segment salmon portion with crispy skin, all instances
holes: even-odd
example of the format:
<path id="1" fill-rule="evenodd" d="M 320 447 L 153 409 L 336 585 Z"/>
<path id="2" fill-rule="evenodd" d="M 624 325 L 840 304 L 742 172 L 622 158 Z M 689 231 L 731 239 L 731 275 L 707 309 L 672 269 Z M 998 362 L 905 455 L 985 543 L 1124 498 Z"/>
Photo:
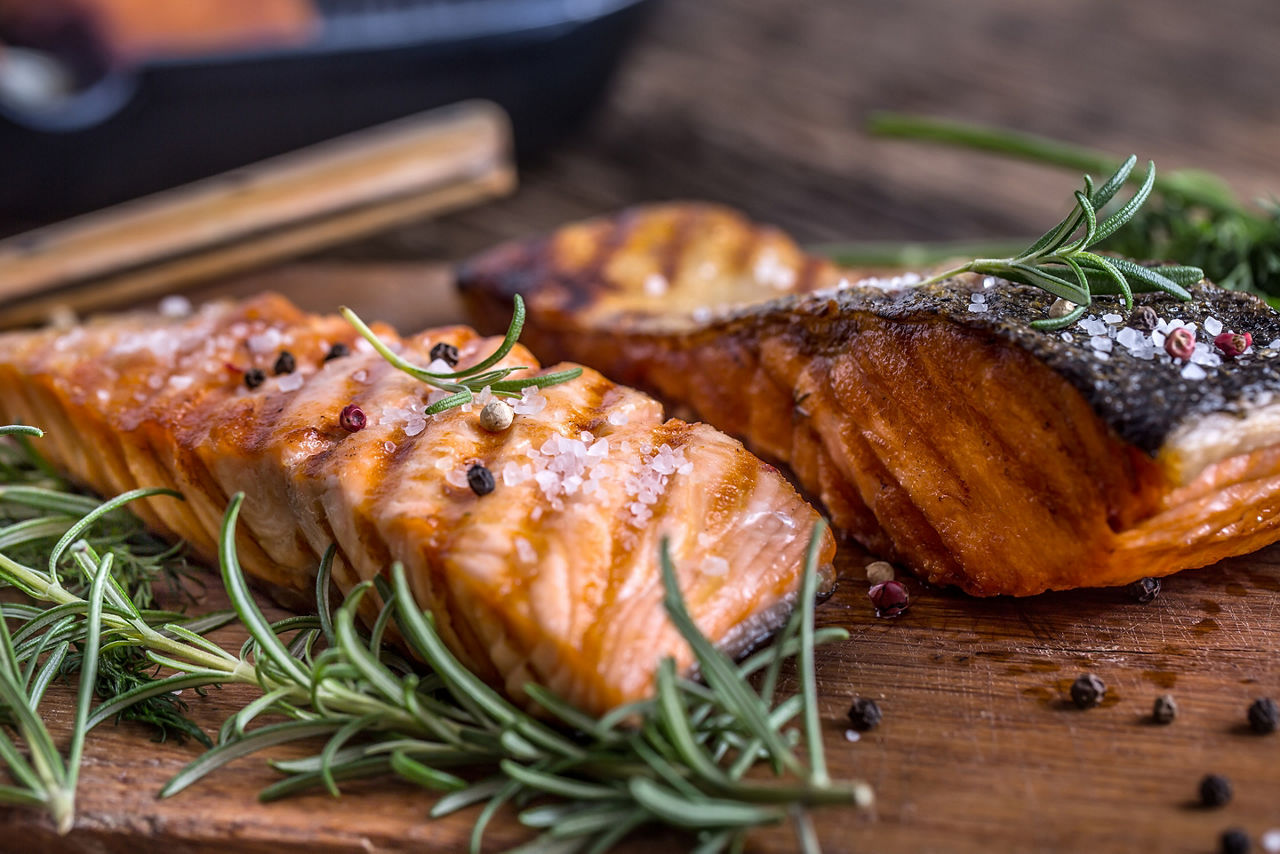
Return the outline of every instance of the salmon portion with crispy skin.
<path id="1" fill-rule="evenodd" d="M 480 327 L 495 325 L 514 290 L 526 297 L 529 313 L 525 342 L 544 358 L 572 358 L 691 409 L 708 422 L 743 438 L 755 452 L 789 465 L 802 485 L 825 503 L 837 526 L 874 551 L 896 559 L 927 580 L 981 595 L 1028 595 L 1054 589 L 1117 585 L 1245 554 L 1280 539 L 1280 328 L 1277 314 L 1255 297 L 1200 283 L 1190 304 L 1157 294 L 1137 297 L 1161 319 L 1154 331 L 1126 327 L 1118 298 L 1098 298 L 1095 315 L 1065 332 L 1037 332 L 1028 323 L 1046 316 L 1052 297 L 1036 289 L 971 275 L 920 288 L 921 276 L 874 278 L 807 256 L 786 236 L 720 207 L 669 203 L 565 227 L 548 237 L 501 246 L 462 266 L 458 283 Z M 1163 331 L 1178 321 L 1196 324 L 1201 344 L 1191 364 L 1175 361 L 1163 351 Z M 1219 328 L 1253 334 L 1254 348 L 1239 359 L 1222 358 L 1210 340 Z"/>
<path id="2" fill-rule="evenodd" d="M 577 380 L 522 395 L 512 428 L 488 433 L 477 424 L 481 401 L 433 417 L 423 409 L 443 394 L 388 365 L 340 317 L 306 315 L 281 297 L 268 295 L 240 303 L 212 303 L 185 320 L 140 314 L 111 317 L 72 329 L 0 335 L 0 421 L 40 425 L 47 433 L 40 447 L 57 467 L 101 494 L 113 494 L 139 486 L 172 486 L 187 500 L 158 497 L 132 506 L 161 535 L 184 538 L 210 562 L 229 495 L 246 493 L 237 540 L 246 572 L 280 593 L 306 599 L 320 554 L 337 544 L 334 579 L 343 592 L 403 561 L 419 604 L 432 612 L 441 635 L 463 662 L 519 700 L 527 683 L 539 683 L 595 714 L 648 694 L 659 659 L 672 654 L 685 669 L 693 655 L 664 614 L 658 556 L 661 537 L 667 537 L 683 593 L 702 632 L 731 653 L 743 650 L 779 625 L 798 593 L 808 539 L 818 517 L 784 478 L 729 437 L 705 425 L 666 420 L 657 401 L 587 370 Z M 433 330 L 402 340 L 381 326 L 378 334 L 409 360 L 426 366 L 439 343 L 457 347 L 460 369 L 478 363 L 500 343 L 462 326 Z M 480 496 L 468 484 L 467 471 L 478 463 L 494 474 L 496 489 Z M 348 403 L 361 407 L 368 424 L 356 433 L 342 429 L 338 416 Z M 533 366 L 514 378 L 540 373 L 531 355 L 519 344 L 499 366 Z M 293 356 L 297 369 L 273 376 L 272 366 L 285 350 Z M 266 382 L 249 389 L 244 371 L 264 369 Z M 835 545 L 828 538 L 821 560 L 828 575 Z M 325 359 L 335 343 L 347 344 L 349 355 Z"/>

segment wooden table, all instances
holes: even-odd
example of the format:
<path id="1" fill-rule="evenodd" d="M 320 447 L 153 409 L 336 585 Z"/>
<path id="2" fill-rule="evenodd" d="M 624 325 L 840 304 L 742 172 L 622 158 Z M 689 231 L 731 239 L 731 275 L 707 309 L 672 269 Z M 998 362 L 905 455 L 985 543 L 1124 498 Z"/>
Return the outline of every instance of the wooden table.
<path id="1" fill-rule="evenodd" d="M 448 288 L 447 263 L 495 242 L 643 200 L 687 197 L 726 201 L 809 240 L 1001 236 L 1038 231 L 1059 215 L 1076 177 L 971 155 L 867 139 L 859 130 L 867 111 L 886 107 L 1001 123 L 1154 159 L 1164 168 L 1198 165 L 1221 172 L 1245 195 L 1280 189 L 1279 5 L 1264 0 L 1080 2 L 877 0 L 699 0 L 666 5 L 601 115 L 562 148 L 524 169 L 522 190 L 510 199 L 206 290 L 220 295 L 274 287 L 319 310 L 344 302 L 408 329 L 459 318 Z M 841 555 L 844 579 L 838 596 L 819 609 L 820 623 L 847 626 L 854 638 L 819 655 L 822 708 L 833 772 L 870 780 L 879 795 L 875 814 L 820 813 L 818 830 L 829 852 L 1210 852 L 1224 828 L 1240 825 L 1255 837 L 1280 823 L 1280 736 L 1255 736 L 1243 726 L 1246 705 L 1257 695 L 1280 696 L 1280 549 L 1167 579 L 1163 596 L 1147 606 L 1131 603 L 1121 591 L 1074 592 L 1019 600 L 979 600 L 915 585 L 915 606 L 898 621 L 877 620 L 864 599 L 863 555 L 850 546 Z M 11 851 L 326 852 L 456 850 L 473 814 L 434 824 L 425 819 L 425 798 L 410 789 L 356 787 L 339 802 L 319 795 L 262 807 L 249 794 L 275 777 L 258 761 L 244 762 L 168 802 L 150 796 L 194 752 L 191 747 L 146 744 L 136 731 L 104 729 L 89 751 L 77 831 L 63 840 L 25 813 L 0 813 Z M 854 694 L 875 697 L 886 712 L 881 728 L 847 742 L 843 715 Z M 1080 712 L 1066 702 L 1066 685 L 1084 670 L 1098 674 L 1110 688 L 1102 708 Z M 1234 802 L 1219 811 L 1195 806 L 1197 783 L 1209 771 L 1228 775 L 1237 786 Z M 1147 722 L 1153 698 L 1166 691 L 1176 696 L 1182 715 L 1168 728 Z M 229 689 L 197 704 L 200 720 L 213 727 L 240 696 Z M 758 851 L 791 850 L 793 840 L 783 831 L 759 836 Z M 509 820 L 491 829 L 492 850 L 520 839 Z"/>

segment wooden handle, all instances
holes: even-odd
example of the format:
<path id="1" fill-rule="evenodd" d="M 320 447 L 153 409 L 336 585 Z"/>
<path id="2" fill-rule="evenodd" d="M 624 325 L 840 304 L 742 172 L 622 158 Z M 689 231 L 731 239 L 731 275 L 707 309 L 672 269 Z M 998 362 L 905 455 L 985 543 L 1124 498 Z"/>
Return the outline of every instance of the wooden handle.
<path id="1" fill-rule="evenodd" d="M 172 190 L 0 241 L 0 326 L 12 326 L 44 320 L 56 305 L 84 311 L 147 297 L 381 230 L 397 223 L 456 208 L 509 192 L 515 185 L 509 124 L 502 110 L 487 102 L 467 102 L 383 125 Z"/>

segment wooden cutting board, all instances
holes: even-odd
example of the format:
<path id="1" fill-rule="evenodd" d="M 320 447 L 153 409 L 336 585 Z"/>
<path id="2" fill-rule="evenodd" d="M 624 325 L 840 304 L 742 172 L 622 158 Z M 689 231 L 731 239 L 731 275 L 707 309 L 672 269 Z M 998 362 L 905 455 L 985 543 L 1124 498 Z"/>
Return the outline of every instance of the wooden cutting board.
<path id="1" fill-rule="evenodd" d="M 1168 579 L 1162 596 L 1147 606 L 1133 603 L 1119 589 L 1053 594 L 1022 600 L 979 600 L 913 583 L 914 605 L 898 620 L 876 619 L 865 597 L 864 555 L 853 546 L 841 549 L 839 591 L 817 610 L 818 624 L 848 627 L 851 640 L 819 651 L 817 666 L 828 756 L 833 775 L 866 778 L 875 788 L 879 804 L 872 815 L 831 809 L 817 814 L 817 829 L 827 852 L 990 852 L 994 851 L 1211 852 L 1222 829 L 1240 825 L 1256 835 L 1280 824 L 1280 735 L 1258 736 L 1243 727 L 1246 706 L 1256 695 L 1280 695 L 1280 548 Z M 333 852 L 454 851 L 464 849 L 475 809 L 435 822 L 425 816 L 434 795 L 397 783 L 352 785 L 339 800 L 321 793 L 263 806 L 254 793 L 277 778 L 260 757 L 241 760 L 170 800 L 156 801 L 155 791 L 199 750 L 196 745 L 152 744 L 139 726 L 103 726 L 89 742 L 75 830 L 61 838 L 44 818 L 17 809 L 0 812 L 0 840 L 0 850 L 29 852 L 329 854 Z M 238 687 L 190 698 L 194 718 L 210 731 L 253 693 Z M 881 727 L 850 743 L 844 715 L 853 695 L 874 697 L 885 712 Z M 1098 674 L 1110 689 L 1101 708 L 1080 712 L 1066 701 L 1067 685 L 1084 670 Z M 1235 800 L 1222 810 L 1207 810 L 1195 804 L 1198 781 L 1207 772 L 1225 773 L 1236 786 Z M 509 813 L 491 826 L 486 851 L 505 850 L 524 837 Z M 1157 727 L 1147 720 L 1154 697 L 1169 691 L 1182 711 L 1173 725 Z M 794 839 L 784 828 L 757 835 L 752 851 L 793 851 Z M 71 718 L 65 694 L 59 694 L 47 713 L 57 721 Z M 634 845 L 634 851 L 682 843 L 662 836 Z M 221 639 L 238 647 L 241 637 L 230 631 Z M 208 606 L 225 607 L 225 597 L 210 596 Z"/>

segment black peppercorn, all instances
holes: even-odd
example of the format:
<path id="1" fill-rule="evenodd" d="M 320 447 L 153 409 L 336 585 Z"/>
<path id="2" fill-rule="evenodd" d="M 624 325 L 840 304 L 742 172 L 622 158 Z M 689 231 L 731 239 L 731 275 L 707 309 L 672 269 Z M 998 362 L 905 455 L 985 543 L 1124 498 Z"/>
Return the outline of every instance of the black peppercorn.
<path id="1" fill-rule="evenodd" d="M 1082 674 L 1072 684 L 1070 690 L 1071 699 L 1076 706 L 1081 709 L 1087 709 L 1099 705 L 1106 693 L 1106 687 L 1103 681 L 1093 674 Z"/>
<path id="2" fill-rule="evenodd" d="M 266 379 L 265 372 L 258 368 L 253 368 L 246 371 L 244 377 L 244 383 L 250 389 L 255 389 L 264 383 Z"/>
<path id="3" fill-rule="evenodd" d="M 1153 721 L 1159 724 L 1168 724 L 1173 722 L 1177 715 L 1178 711 L 1176 703 L 1172 695 L 1165 694 L 1156 698 L 1153 707 L 1152 717 Z"/>
<path id="4" fill-rule="evenodd" d="M 854 729 L 861 731 L 865 731 L 873 729 L 879 725 L 883 717 L 881 709 L 875 701 L 869 698 L 857 697 L 853 702 L 847 714 L 850 722 Z"/>
<path id="5" fill-rule="evenodd" d="M 282 351 L 277 358 L 273 366 L 273 371 L 275 375 L 292 374 L 296 368 L 296 361 L 294 356 L 288 351 Z"/>
<path id="6" fill-rule="evenodd" d="M 1267 696 L 1256 700 L 1249 706 L 1247 716 L 1249 724 L 1254 732 L 1262 735 L 1274 733 L 1280 725 L 1280 709 L 1275 701 Z"/>
<path id="7" fill-rule="evenodd" d="M 1127 589 L 1130 597 L 1136 602 L 1143 604 L 1149 603 L 1160 595 L 1162 588 L 1162 583 L 1159 578 L 1145 577 L 1130 584 Z"/>
<path id="8" fill-rule="evenodd" d="M 1251 840 L 1246 832 L 1238 828 L 1233 828 L 1224 832 L 1220 839 L 1222 854 L 1248 854 L 1251 847 Z"/>
<path id="9" fill-rule="evenodd" d="M 433 346 L 430 352 L 430 356 L 431 360 L 442 360 L 451 367 L 456 366 L 459 359 L 459 353 L 458 348 L 448 343 L 442 342 Z"/>
<path id="10" fill-rule="evenodd" d="M 466 473 L 468 484 L 474 493 L 479 496 L 483 496 L 492 492 L 495 487 L 495 480 L 491 472 L 485 466 L 477 464 L 470 467 Z"/>
<path id="11" fill-rule="evenodd" d="M 1154 330 L 1158 324 L 1159 318 L 1155 310 L 1149 306 L 1143 306 L 1135 307 L 1130 314 L 1127 325 L 1137 330 L 1148 333 Z"/>
<path id="12" fill-rule="evenodd" d="M 350 351 L 347 345 L 341 342 L 332 345 L 324 358 L 325 362 L 349 355 Z"/>
<path id="13" fill-rule="evenodd" d="M 1232 798 L 1233 790 L 1230 782 L 1225 777 L 1215 774 L 1208 774 L 1202 780 L 1199 787 L 1200 800 L 1205 807 L 1220 807 L 1226 805 Z"/>

